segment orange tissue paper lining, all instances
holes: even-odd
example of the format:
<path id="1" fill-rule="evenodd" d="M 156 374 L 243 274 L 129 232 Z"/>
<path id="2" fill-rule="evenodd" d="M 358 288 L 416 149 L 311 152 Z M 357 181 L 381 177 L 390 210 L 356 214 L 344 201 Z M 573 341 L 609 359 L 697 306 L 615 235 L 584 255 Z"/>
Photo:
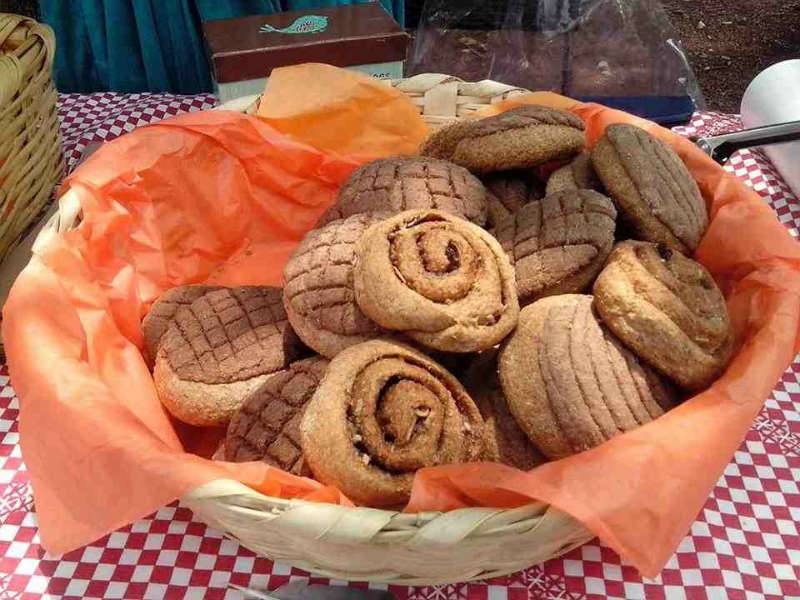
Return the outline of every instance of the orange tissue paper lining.
<path id="1" fill-rule="evenodd" d="M 175 424 L 162 408 L 141 355 L 141 319 L 160 292 L 180 284 L 206 281 L 221 284 L 280 284 L 282 268 L 294 247 L 334 198 L 337 189 L 357 165 L 370 158 L 414 152 L 428 131 L 415 108 L 401 93 L 364 77 L 319 64 L 275 70 L 262 102 L 259 118 L 219 110 L 189 114 L 138 129 L 104 146 L 65 181 L 60 202 L 79 202 L 84 216 L 78 229 L 49 236 L 16 281 L 3 312 L 3 333 L 13 383 L 21 401 L 20 427 L 22 451 L 32 479 L 43 546 L 58 554 L 86 544 L 217 478 L 234 478 L 268 495 L 348 504 L 338 490 L 255 463 L 233 464 L 208 460 L 222 433 Z M 714 385 L 656 421 L 581 454 L 524 472 L 494 464 L 429 468 L 418 472 L 407 511 L 449 510 L 465 506 L 514 507 L 537 498 L 573 515 L 647 576 L 656 575 L 689 528 L 773 386 L 797 352 L 800 317 L 800 247 L 761 198 L 684 139 L 649 122 L 594 104 L 583 104 L 549 93 L 535 93 L 490 108 L 492 113 L 524 102 L 567 108 L 585 120 L 590 146 L 610 123 L 634 122 L 674 147 L 698 181 L 712 220 L 696 255 L 723 287 L 740 347 L 726 372 Z"/>

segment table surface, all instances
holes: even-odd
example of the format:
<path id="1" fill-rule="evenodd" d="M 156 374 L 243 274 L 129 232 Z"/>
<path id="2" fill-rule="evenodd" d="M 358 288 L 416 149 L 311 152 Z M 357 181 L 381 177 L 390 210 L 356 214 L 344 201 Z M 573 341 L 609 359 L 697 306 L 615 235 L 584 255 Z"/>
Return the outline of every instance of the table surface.
<path id="1" fill-rule="evenodd" d="M 555 559 L 510 576 L 485 582 L 426 587 L 388 586 L 399 600 L 575 600 L 583 598 L 748 598 L 800 598 L 800 490 L 800 360 L 796 360 L 781 379 L 715 487 L 688 534 L 658 579 L 644 580 L 607 547 L 595 541 Z M 258 557 L 221 533 L 194 520 L 189 509 L 173 504 L 84 548 L 58 558 L 46 554 L 39 545 L 35 508 L 18 441 L 18 403 L 5 366 L 0 364 L 0 600 L 22 598 L 241 598 L 238 592 L 227 590 L 228 582 L 269 590 L 294 580 L 309 580 L 309 575 L 286 564 Z M 62 94 L 59 107 L 68 166 L 72 168 L 88 143 L 111 139 L 142 125 L 183 112 L 212 108 L 214 97 L 106 93 L 91 95 Z M 768 201 L 796 238 L 800 224 L 800 204 L 762 153 L 745 151 L 736 154 L 726 166 Z M 736 116 L 700 112 L 678 132 L 688 135 L 729 132 L 742 126 Z M 311 577 L 311 582 L 349 585 L 345 582 Z"/>

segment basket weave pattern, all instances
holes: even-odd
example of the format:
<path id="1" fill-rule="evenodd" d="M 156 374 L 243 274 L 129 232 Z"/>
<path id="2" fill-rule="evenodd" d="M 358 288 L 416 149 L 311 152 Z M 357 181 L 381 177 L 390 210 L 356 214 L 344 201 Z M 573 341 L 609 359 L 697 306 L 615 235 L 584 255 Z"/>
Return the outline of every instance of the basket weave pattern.
<path id="1" fill-rule="evenodd" d="M 328 577 L 356 581 L 366 580 L 407 585 L 430 585 L 497 577 L 561 555 L 595 537 L 572 517 L 541 502 L 514 509 L 468 508 L 447 512 L 407 513 L 267 497 L 233 480 L 217 480 L 196 489 L 181 500 L 200 520 L 223 531 L 257 554 L 287 561 L 297 567 Z"/>
<path id="2" fill-rule="evenodd" d="M 489 105 L 498 103 L 515 96 L 527 94 L 528 90 L 489 80 L 478 82 L 465 82 L 455 77 L 442 74 L 421 74 L 405 79 L 393 80 L 387 83 L 407 95 L 420 112 L 421 116 L 430 127 L 437 128 L 447 124 L 456 119 L 467 117 Z"/>
<path id="3" fill-rule="evenodd" d="M 27 228 L 35 221 L 49 201 L 52 191 L 62 174 L 63 163 L 60 145 L 59 124 L 56 111 L 57 94 L 51 78 L 51 73 L 55 50 L 55 39 L 52 29 L 31 19 L 17 15 L 0 13 L 0 264 L 13 248 Z"/>
<path id="4" fill-rule="evenodd" d="M 221 530 L 258 554 L 287 561 L 300 568 L 332 578 L 375 581 L 409 585 L 429 585 L 488 578 L 507 574 L 560 555 L 591 540 L 595 536 L 572 517 L 544 503 L 535 503 L 514 509 L 470 508 L 441 513 L 433 512 L 410 514 L 392 511 L 281 499 L 267 496 L 232 480 L 217 480 L 196 489 L 181 499 L 199 519 Z M 438 127 L 514 95 L 525 94 L 526 90 L 491 81 L 468 83 L 447 75 L 423 74 L 411 78 L 385 82 L 409 96 L 431 128 Z M 61 198 L 59 209 L 37 238 L 35 247 L 46 244 L 53 235 L 77 227 L 81 219 L 80 207 L 74 197 L 67 194 Z M 235 99 L 218 108 L 251 114 L 257 112 L 259 97 Z"/>
<path id="5" fill-rule="evenodd" d="M 489 80 L 471 83 L 449 75 L 430 73 L 426 73 L 403 79 L 389 80 L 380 80 L 380 82 L 393 87 L 406 95 L 417 108 L 426 124 L 435 129 L 461 118 L 467 117 L 482 109 L 510 98 L 528 93 L 525 89 Z M 232 100 L 218 108 L 239 111 L 249 114 L 256 114 L 260 100 L 259 95 Z"/>

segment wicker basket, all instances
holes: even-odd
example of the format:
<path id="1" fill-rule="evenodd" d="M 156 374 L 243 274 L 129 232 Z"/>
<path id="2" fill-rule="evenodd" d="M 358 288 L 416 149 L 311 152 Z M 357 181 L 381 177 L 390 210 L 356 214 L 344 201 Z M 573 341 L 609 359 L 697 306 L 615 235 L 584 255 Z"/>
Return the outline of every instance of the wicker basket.
<path id="1" fill-rule="evenodd" d="M 516 509 L 470 508 L 443 513 L 433 512 L 411 514 L 268 497 L 232 480 L 217 480 L 194 490 L 181 499 L 199 519 L 225 532 L 253 551 L 271 558 L 285 560 L 302 569 L 339 579 L 376 581 L 403 584 L 432 584 L 479 579 L 507 574 L 559 555 L 587 542 L 594 536 L 575 519 L 546 504 L 535 503 Z M 389 83 L 409 95 L 429 124 L 439 126 L 525 90 L 494 82 L 466 83 L 447 75 L 425 74 Z M 80 219 L 80 206 L 68 195 L 61 199 L 59 210 L 38 237 L 36 245 L 45 244 L 54 233 L 74 228 Z M 257 97 L 231 101 L 219 108 L 253 113 L 257 106 Z"/>
<path id="2" fill-rule="evenodd" d="M 498 103 L 514 96 L 530 93 L 525 89 L 489 80 L 478 82 L 465 82 L 458 78 L 449 75 L 428 73 L 417 75 L 409 78 L 393 80 L 379 80 L 383 83 L 403 92 L 419 110 L 424 121 L 432 128 L 438 128 L 457 119 L 469 116 L 491 104 Z M 217 109 L 234 110 L 254 115 L 257 111 L 260 98 L 256 95 L 231 100 Z"/>
<path id="3" fill-rule="evenodd" d="M 51 78 L 51 73 L 55 50 L 55 38 L 52 29 L 29 18 L 17 15 L 0 13 L 0 264 L 4 260 L 28 228 L 41 214 L 62 174 L 63 164 L 60 146 L 59 125 L 56 110 L 57 94 Z"/>

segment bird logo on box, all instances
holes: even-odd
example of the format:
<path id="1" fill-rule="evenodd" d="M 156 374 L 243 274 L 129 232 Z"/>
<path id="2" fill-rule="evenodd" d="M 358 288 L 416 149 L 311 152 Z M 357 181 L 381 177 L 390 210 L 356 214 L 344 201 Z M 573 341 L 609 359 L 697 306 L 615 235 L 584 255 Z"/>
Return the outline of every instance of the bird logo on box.
<path id="1" fill-rule="evenodd" d="M 298 17 L 290 26 L 282 28 L 277 28 L 265 23 L 260 30 L 263 33 L 303 34 L 314 34 L 324 32 L 328 26 L 328 17 L 315 15 Z"/>

